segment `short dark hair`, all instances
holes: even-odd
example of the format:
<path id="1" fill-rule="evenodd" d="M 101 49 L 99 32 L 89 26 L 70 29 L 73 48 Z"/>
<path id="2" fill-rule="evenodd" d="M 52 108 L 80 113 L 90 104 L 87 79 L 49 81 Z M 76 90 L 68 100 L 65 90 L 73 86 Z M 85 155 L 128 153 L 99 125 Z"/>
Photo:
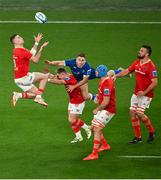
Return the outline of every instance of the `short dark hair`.
<path id="1" fill-rule="evenodd" d="M 85 57 L 84 58 L 86 57 L 85 53 L 80 53 L 76 56 L 79 57 L 77 56 L 81 57 Z"/>
<path id="2" fill-rule="evenodd" d="M 13 42 L 14 38 L 19 34 L 14 34 L 10 37 L 10 41 L 13 45 Z"/>
<path id="3" fill-rule="evenodd" d="M 146 48 L 149 55 L 149 57 L 152 53 L 152 48 L 148 45 L 143 45 L 140 47 L 145 48 Z"/>
<path id="4" fill-rule="evenodd" d="M 65 69 L 63 68 L 58 68 L 57 71 L 58 74 L 63 73 L 67 73 Z"/>

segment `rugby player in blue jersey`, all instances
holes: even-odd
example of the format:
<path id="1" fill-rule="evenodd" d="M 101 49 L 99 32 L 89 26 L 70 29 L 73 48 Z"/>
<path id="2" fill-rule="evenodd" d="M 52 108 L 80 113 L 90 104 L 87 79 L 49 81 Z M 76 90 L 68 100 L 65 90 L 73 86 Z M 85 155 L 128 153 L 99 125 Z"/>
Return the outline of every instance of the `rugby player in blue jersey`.
<path id="1" fill-rule="evenodd" d="M 89 63 L 87 61 L 84 53 L 79 53 L 76 58 L 65 60 L 55 61 L 51 61 L 45 60 L 46 64 L 50 65 L 59 66 L 68 66 L 71 70 L 72 73 L 78 82 L 76 85 L 70 85 L 68 88 L 68 89 L 70 92 L 74 90 L 75 88 L 80 87 L 84 100 L 94 100 L 95 96 L 88 92 L 88 80 L 94 79 L 97 78 L 95 74 L 95 69 L 91 67 Z M 116 74 L 122 71 L 120 70 L 115 70 L 115 72 Z"/>

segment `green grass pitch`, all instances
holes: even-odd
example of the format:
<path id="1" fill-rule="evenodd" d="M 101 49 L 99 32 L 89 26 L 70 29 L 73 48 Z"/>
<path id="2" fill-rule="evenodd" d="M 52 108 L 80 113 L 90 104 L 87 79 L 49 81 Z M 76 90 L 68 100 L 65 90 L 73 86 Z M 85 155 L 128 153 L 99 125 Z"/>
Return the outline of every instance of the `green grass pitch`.
<path id="1" fill-rule="evenodd" d="M 161 100 L 160 95 L 161 89 L 160 84 L 156 89 L 154 98 L 150 108 L 147 112 L 151 119 L 157 132 L 157 137 L 155 142 L 150 145 L 146 143 L 148 132 L 142 123 L 142 132 L 144 143 L 137 145 L 129 145 L 128 142 L 134 136 L 129 115 L 129 105 L 135 82 L 134 76 L 132 79 L 123 78 L 116 81 L 117 109 L 117 114 L 107 126 L 104 130 L 105 136 L 112 148 L 110 152 L 100 153 L 100 159 L 96 161 L 86 162 L 82 161 L 83 157 L 92 151 L 92 143 L 93 136 L 90 140 L 86 140 L 84 133 L 84 142 L 77 144 L 70 144 L 70 140 L 74 137 L 69 123 L 67 119 L 67 111 L 68 99 L 64 87 L 48 84 L 45 92 L 44 97 L 49 104 L 49 108 L 44 108 L 36 104 L 31 100 L 20 100 L 14 110 L 11 107 L 11 95 L 14 90 L 19 91 L 13 81 L 12 47 L 9 41 L 9 37 L 14 33 L 18 33 L 25 37 L 25 47 L 30 48 L 33 43 L 33 35 L 39 32 L 44 33 L 44 40 L 49 40 L 50 44 L 45 50 L 39 63 L 31 65 L 31 71 L 43 71 L 45 59 L 63 59 L 73 57 L 80 52 L 85 52 L 90 63 L 94 67 L 100 64 L 106 64 L 109 68 L 128 67 L 133 61 L 139 48 L 143 44 L 150 44 L 153 49 L 152 57 L 158 68 L 160 74 L 161 60 L 161 25 L 157 24 L 72 24 L 0 24 L 0 178 L 103 178 L 161 178 L 161 159 L 149 159 L 143 158 L 135 159 L 118 158 L 122 155 L 155 156 L 161 156 L 161 138 L 160 134 L 161 130 Z M 65 11 L 59 12 L 45 11 L 50 20 L 96 20 L 103 21 L 107 20 L 116 21 L 159 21 L 161 14 L 160 12 L 103 12 L 95 11 L 89 12 L 77 11 Z M 26 11 L 22 12 L 2 11 L 0 14 L 1 20 L 33 20 L 33 16 L 36 11 Z M 92 110 L 95 106 L 92 102 L 88 102 L 82 117 L 89 125 L 92 119 Z M 89 82 L 90 92 L 97 93 L 97 88 L 98 80 L 93 80 Z M 56 68 L 49 68 L 54 73 Z"/>

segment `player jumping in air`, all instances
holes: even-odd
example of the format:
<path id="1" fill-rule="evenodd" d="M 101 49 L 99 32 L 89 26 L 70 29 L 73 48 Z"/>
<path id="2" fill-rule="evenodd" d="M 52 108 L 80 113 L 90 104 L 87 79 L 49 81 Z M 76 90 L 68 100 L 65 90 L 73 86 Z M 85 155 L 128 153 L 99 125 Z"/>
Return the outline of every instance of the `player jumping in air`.
<path id="1" fill-rule="evenodd" d="M 23 93 L 13 92 L 12 100 L 12 104 L 14 108 L 18 99 L 23 98 L 27 99 L 30 98 L 34 98 L 34 102 L 38 103 L 45 106 L 49 105 L 43 100 L 43 99 L 41 95 L 43 94 L 48 78 L 48 74 L 44 74 L 39 72 L 36 72 L 30 73 L 30 62 L 38 63 L 39 60 L 42 52 L 44 48 L 48 45 L 48 42 L 45 42 L 40 48 L 38 52 L 37 53 L 37 48 L 43 36 L 40 32 L 35 39 L 35 43 L 32 49 L 30 50 L 24 48 L 24 39 L 20 36 L 17 34 L 12 35 L 10 38 L 11 43 L 14 45 L 13 53 L 14 71 L 14 80 L 17 86 L 23 90 Z M 39 88 L 37 88 L 34 84 L 39 81 Z"/>
<path id="2" fill-rule="evenodd" d="M 101 65 L 97 67 L 96 72 L 96 76 L 101 79 L 100 80 L 99 84 L 97 100 L 98 100 L 98 105 L 93 111 L 94 117 L 92 121 L 92 129 L 94 133 L 94 142 L 93 149 L 92 153 L 83 159 L 84 160 L 92 160 L 97 159 L 99 158 L 98 153 L 102 151 L 109 150 L 110 150 L 110 145 L 109 145 L 104 137 L 102 131 L 104 127 L 105 129 L 106 124 L 110 121 L 115 114 L 116 112 L 116 106 L 115 89 L 114 82 L 115 80 L 109 76 L 108 75 L 108 70 L 106 66 L 102 65 Z"/>
<path id="3" fill-rule="evenodd" d="M 80 119 L 80 115 L 81 115 L 85 106 L 85 103 L 83 97 L 82 97 L 80 87 L 76 88 L 71 92 L 67 91 L 70 101 L 68 107 L 68 119 L 71 124 L 73 131 L 74 132 L 76 137 L 71 141 L 71 143 L 75 143 L 78 142 L 83 141 L 83 137 L 82 137 L 80 129 L 82 128 L 85 130 L 88 140 L 91 136 L 91 132 L 90 128 L 86 125 L 84 121 Z M 50 74 L 50 78 L 48 81 L 52 83 L 61 85 L 65 85 L 66 88 L 66 90 L 69 85 L 73 85 L 77 84 L 77 81 L 74 76 L 66 72 L 66 70 L 62 68 L 59 68 L 57 71 L 57 76 Z"/>
<path id="4" fill-rule="evenodd" d="M 136 78 L 136 85 L 134 90 L 134 94 L 132 95 L 131 102 L 130 113 L 131 117 L 132 125 L 134 129 L 135 136 L 133 140 L 129 142 L 133 144 L 141 143 L 142 141 L 140 129 L 140 121 L 142 121 L 146 126 L 149 132 L 149 136 L 147 142 L 150 143 L 155 139 L 155 130 L 149 118 L 145 113 L 146 108 L 149 108 L 151 102 L 154 95 L 154 89 L 157 85 L 158 83 L 156 66 L 155 65 L 150 58 L 152 51 L 151 47 L 146 45 L 143 45 L 140 49 L 138 53 L 138 59 L 127 69 L 116 75 L 116 77 L 121 77 L 127 75 L 128 73 L 135 72 Z"/>
<path id="5" fill-rule="evenodd" d="M 82 95 L 85 101 L 86 100 L 94 100 L 95 96 L 88 92 L 88 80 L 94 79 L 97 78 L 95 74 L 95 69 L 91 67 L 89 63 L 87 61 L 84 53 L 79 53 L 75 59 L 64 60 L 58 61 L 50 61 L 46 60 L 45 62 L 49 65 L 60 66 L 66 66 L 70 67 L 72 73 L 78 82 L 78 83 L 74 85 L 70 85 L 68 88 L 69 91 L 73 91 L 75 88 L 80 87 Z M 115 70 L 115 72 L 116 74 L 122 71 L 118 69 L 119 70 Z"/>

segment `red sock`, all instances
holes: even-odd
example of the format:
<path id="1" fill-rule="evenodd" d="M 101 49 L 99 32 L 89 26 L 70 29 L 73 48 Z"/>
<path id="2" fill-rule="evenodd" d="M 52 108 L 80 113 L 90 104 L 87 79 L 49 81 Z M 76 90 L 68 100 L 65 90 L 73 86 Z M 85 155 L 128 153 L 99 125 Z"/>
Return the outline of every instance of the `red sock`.
<path id="1" fill-rule="evenodd" d="M 140 138 L 141 136 L 140 128 L 140 124 L 139 119 L 135 118 L 130 119 L 132 120 L 132 125 L 134 130 L 135 136 L 135 137 Z"/>
<path id="2" fill-rule="evenodd" d="M 93 152 L 91 153 L 97 154 L 98 152 L 99 147 L 100 143 L 100 141 L 94 139 Z"/>
<path id="3" fill-rule="evenodd" d="M 80 119 L 76 119 L 72 124 L 72 128 L 75 133 L 79 131 L 82 126 L 84 125 L 84 121 L 83 121 Z"/>
<path id="4" fill-rule="evenodd" d="M 27 93 L 25 92 L 22 93 L 22 98 L 27 99 L 29 98 Z"/>
<path id="5" fill-rule="evenodd" d="M 38 91 L 38 95 L 39 95 L 43 94 L 44 90 L 44 89 L 39 88 Z"/>
<path id="6" fill-rule="evenodd" d="M 84 121 L 80 119 L 79 120 L 79 125 L 80 129 L 84 124 Z"/>
<path id="7" fill-rule="evenodd" d="M 106 140 L 103 135 L 102 133 L 101 138 L 101 142 L 103 146 L 107 146 L 108 144 Z"/>
<path id="8" fill-rule="evenodd" d="M 144 122 L 150 133 L 154 133 L 155 130 L 154 129 L 149 118 L 147 116 L 147 118 Z"/>
<path id="9" fill-rule="evenodd" d="M 72 130 L 73 128 L 74 133 L 77 133 L 80 129 L 79 125 L 78 127 L 79 121 L 77 118 L 71 125 L 72 125 Z"/>

